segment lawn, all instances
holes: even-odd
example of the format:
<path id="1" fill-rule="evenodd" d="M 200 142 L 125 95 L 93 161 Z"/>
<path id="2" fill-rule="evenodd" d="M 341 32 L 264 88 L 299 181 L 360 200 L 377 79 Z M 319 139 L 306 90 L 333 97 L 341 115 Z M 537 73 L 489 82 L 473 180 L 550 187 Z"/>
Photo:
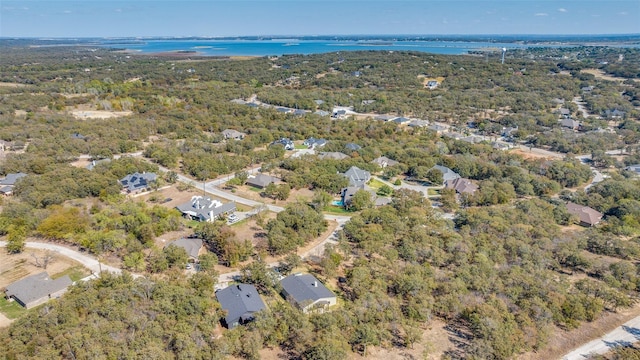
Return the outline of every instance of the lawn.
<path id="1" fill-rule="evenodd" d="M 298 144 L 293 146 L 295 147 L 293 148 L 298 149 L 308 149 L 308 146 L 300 144 Z"/>
<path id="2" fill-rule="evenodd" d="M 81 266 L 75 266 L 70 268 L 69 268 L 59 273 L 57 273 L 51 276 L 52 279 L 55 279 L 68 275 L 71 280 L 75 282 L 80 280 L 90 275 L 90 272 L 85 268 Z"/>
<path id="3" fill-rule="evenodd" d="M 10 302 L 4 297 L 0 297 L 0 310 L 7 318 L 11 319 L 15 319 L 19 317 L 27 311 L 26 309 L 14 301 Z"/>
<path id="4" fill-rule="evenodd" d="M 440 195 L 440 190 L 442 189 L 438 189 L 428 188 L 428 195 Z"/>
<path id="5" fill-rule="evenodd" d="M 371 179 L 367 184 L 369 187 L 377 191 L 378 189 L 384 185 L 385 185 L 384 183 L 376 179 Z"/>
<path id="6" fill-rule="evenodd" d="M 347 215 L 352 213 L 342 207 L 331 205 L 327 206 L 322 210 L 326 213 L 337 215 Z"/>

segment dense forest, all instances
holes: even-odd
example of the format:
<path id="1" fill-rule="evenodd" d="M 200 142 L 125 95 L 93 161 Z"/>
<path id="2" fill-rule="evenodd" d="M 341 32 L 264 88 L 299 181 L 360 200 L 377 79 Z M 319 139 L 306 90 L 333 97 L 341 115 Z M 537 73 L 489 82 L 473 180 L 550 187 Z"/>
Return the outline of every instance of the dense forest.
<path id="1" fill-rule="evenodd" d="M 97 255 L 117 258 L 122 268 L 144 277 L 105 275 L 96 280 L 74 285 L 65 296 L 27 313 L 8 328 L 0 330 L 0 355 L 7 359 L 84 358 L 259 358 L 261 349 L 276 348 L 287 358 L 338 359 L 367 353 L 367 347 L 412 349 L 432 321 L 439 319 L 467 334 L 465 341 L 441 355 L 447 359 L 509 359 L 529 351 L 542 351 L 556 331 L 566 331 L 636 303 L 640 284 L 640 182 L 628 166 L 640 163 L 640 83 L 636 81 L 640 52 L 633 48 L 534 48 L 511 53 L 504 65 L 483 56 L 449 56 L 407 52 L 358 52 L 243 59 L 134 54 L 86 46 L 25 47 L 0 42 L 0 136 L 3 146 L 0 174 L 27 173 L 16 183 L 12 197 L 1 198 L 0 229 L 10 252 L 21 252 L 27 238 L 59 242 Z M 223 221 L 195 225 L 158 201 L 140 201 L 122 194 L 118 180 L 133 172 L 156 172 L 167 167 L 153 187 L 190 187 L 176 182 L 178 173 L 200 181 L 228 175 L 235 187 L 247 179 L 246 170 L 257 165 L 285 182 L 262 192 L 274 200 L 286 201 L 290 191 L 307 190 L 314 194 L 312 200 L 290 199 L 281 213 L 258 221 L 266 237 L 267 249 L 257 249 Z M 337 245 L 327 248 L 320 259 L 302 261 L 294 253 L 328 229 L 322 212 L 349 182 L 342 174 L 354 165 L 389 181 L 442 184 L 442 177 L 431 170 L 436 165 L 445 166 L 478 185 L 476 193 L 459 196 L 445 188 L 434 199 L 414 190 L 388 188 L 390 203 L 376 208 L 369 198 L 347 212 L 351 218 L 338 233 Z M 243 281 L 255 284 L 269 306 L 254 322 L 231 330 L 220 329 L 222 311 L 214 296 L 218 265 L 241 272 Z M 340 304 L 329 312 L 307 315 L 289 306 L 279 294 L 278 274 L 262 259 L 268 255 L 281 259 L 280 273 L 302 268 L 312 272 L 338 294 Z M 448 125 L 450 133 L 473 134 L 561 154 L 552 158 L 494 148 L 489 140 L 471 143 L 422 127 L 411 127 L 374 119 L 377 114 L 416 118 Z M 210 254 L 201 259 L 202 271 L 185 276 L 186 253 L 154 245 L 159 235 L 185 229 L 202 237 Z M 297 142 L 311 137 L 328 139 L 323 151 L 344 153 L 349 158 L 338 160 L 310 155 L 296 157 L 273 141 L 287 137 Z M 604 222 L 592 228 L 579 227 L 565 205 L 568 200 L 604 213 Z M 335 106 L 349 107 L 366 116 L 337 119 L 312 113 L 317 110 L 332 111 Z M 582 123 L 579 129 L 564 129 L 557 111 L 561 106 Z M 233 129 L 246 133 L 242 141 L 225 141 L 222 130 Z M 383 155 L 400 163 L 382 170 L 371 161 Z M 278 112 L 275 105 L 313 111 L 303 116 Z M 91 169 L 71 165 L 80 159 L 105 160 Z M 584 71 L 591 69 L 631 81 L 607 80 Z M 82 117 L 88 111 L 114 113 L 116 117 L 96 118 Z M 425 88 L 424 78 L 444 78 L 436 89 Z M 592 184 L 594 169 L 607 175 L 602 181 Z M 274 106 L 251 107 L 241 102 L 251 100 Z"/>

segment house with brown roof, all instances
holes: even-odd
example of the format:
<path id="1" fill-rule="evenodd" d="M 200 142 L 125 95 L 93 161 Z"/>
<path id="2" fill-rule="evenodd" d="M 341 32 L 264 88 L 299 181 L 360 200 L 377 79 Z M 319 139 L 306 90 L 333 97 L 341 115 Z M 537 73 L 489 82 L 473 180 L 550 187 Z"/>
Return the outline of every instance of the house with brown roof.
<path id="1" fill-rule="evenodd" d="M 459 194 L 467 194 L 472 195 L 480 188 L 469 179 L 461 178 L 456 178 L 451 180 L 445 181 L 445 187 L 448 189 L 453 189 Z"/>
<path id="2" fill-rule="evenodd" d="M 589 227 L 593 226 L 597 224 L 602 220 L 603 214 L 592 208 L 573 203 L 574 202 L 568 202 L 566 205 L 569 213 L 577 217 L 580 225 Z"/>
<path id="3" fill-rule="evenodd" d="M 399 164 L 400 163 L 396 161 L 385 156 L 381 156 L 371 161 L 371 163 L 377 164 L 378 166 L 382 168 L 386 168 L 388 166 L 395 166 Z"/>

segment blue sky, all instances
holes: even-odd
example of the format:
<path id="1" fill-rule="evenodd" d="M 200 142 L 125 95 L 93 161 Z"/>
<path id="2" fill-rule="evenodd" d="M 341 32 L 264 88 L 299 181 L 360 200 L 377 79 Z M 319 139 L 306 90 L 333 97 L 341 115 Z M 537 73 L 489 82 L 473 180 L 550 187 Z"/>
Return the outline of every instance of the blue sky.
<path id="1" fill-rule="evenodd" d="M 123 1 L 101 0 L 67 1 L 20 1 L 0 0 L 0 37 L 102 37 L 157 36 L 230 36 L 251 35 L 418 34 L 605 34 L 640 33 L 640 0 L 481 0 L 477 1 L 459 0 L 342 0 L 281 0 L 277 1 L 217 0 L 176 1 L 140 0 Z"/>

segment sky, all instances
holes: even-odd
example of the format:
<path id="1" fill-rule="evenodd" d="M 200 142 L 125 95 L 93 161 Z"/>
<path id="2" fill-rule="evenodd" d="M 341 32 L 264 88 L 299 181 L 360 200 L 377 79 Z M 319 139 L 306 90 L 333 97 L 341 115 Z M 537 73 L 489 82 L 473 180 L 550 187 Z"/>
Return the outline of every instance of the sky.
<path id="1" fill-rule="evenodd" d="M 190 0 L 182 1 L 144 0 L 22 1 L 0 0 L 0 37 L 42 37 L 47 38 L 179 36 L 362 35 L 532 34 L 640 34 L 640 0 L 419 0 L 253 0 Z"/>

